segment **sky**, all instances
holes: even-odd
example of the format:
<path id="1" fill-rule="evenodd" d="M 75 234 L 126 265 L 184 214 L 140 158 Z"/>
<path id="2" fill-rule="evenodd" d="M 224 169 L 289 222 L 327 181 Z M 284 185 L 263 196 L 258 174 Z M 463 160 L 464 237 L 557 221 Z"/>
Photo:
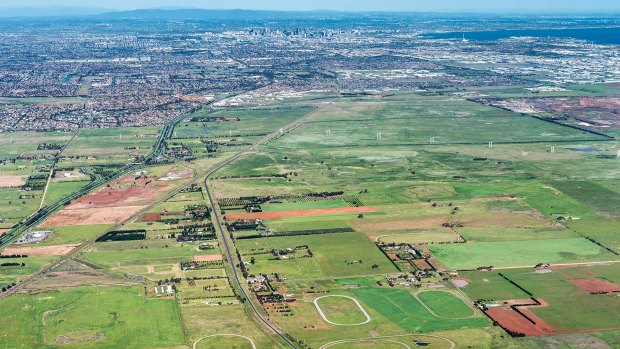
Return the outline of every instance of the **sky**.
<path id="1" fill-rule="evenodd" d="M 175 7 L 183 7 L 217 9 L 233 9 L 290 10 L 333 10 L 356 11 L 410 11 L 423 12 L 427 11 L 446 12 L 592 12 L 609 12 L 620 13 L 620 0 L 0 0 L 0 8 L 47 7 L 86 7 L 122 10 L 142 8 Z"/>

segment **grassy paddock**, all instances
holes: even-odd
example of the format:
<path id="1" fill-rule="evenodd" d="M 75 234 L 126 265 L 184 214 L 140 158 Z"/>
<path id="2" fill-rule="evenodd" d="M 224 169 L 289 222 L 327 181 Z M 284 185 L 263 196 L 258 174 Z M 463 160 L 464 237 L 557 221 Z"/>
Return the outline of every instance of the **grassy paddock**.
<path id="1" fill-rule="evenodd" d="M 176 304 L 173 300 L 146 300 L 143 296 L 142 287 L 121 288 L 117 287 L 100 287 L 96 288 L 81 288 L 52 293 L 42 293 L 34 295 L 22 295 L 3 300 L 0 304 L 1 312 L 5 314 L 0 321 L 2 328 L 12 336 L 0 336 L 0 346 L 11 348 L 56 347 L 61 343 L 70 348 L 149 348 L 172 347 L 184 344 L 184 337 Z"/>

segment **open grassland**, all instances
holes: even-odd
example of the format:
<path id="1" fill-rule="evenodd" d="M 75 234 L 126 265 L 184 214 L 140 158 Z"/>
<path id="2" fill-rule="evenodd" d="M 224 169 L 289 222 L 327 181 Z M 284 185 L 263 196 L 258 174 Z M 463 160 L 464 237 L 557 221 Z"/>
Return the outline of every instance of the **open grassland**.
<path id="1" fill-rule="evenodd" d="M 37 230 L 49 230 L 54 232 L 45 239 L 38 245 L 50 245 L 73 244 L 84 242 L 92 239 L 102 234 L 107 229 L 111 227 L 110 225 L 82 225 L 80 226 L 65 226 L 43 227 L 38 228 Z"/>
<path id="2" fill-rule="evenodd" d="M 567 223 L 568 227 L 583 235 L 593 239 L 607 247 L 617 252 L 620 252 L 620 234 L 618 234 L 620 227 L 620 220 L 608 220 L 600 219 L 596 220 L 592 219 L 583 219 L 581 220 L 574 220 Z"/>
<path id="3" fill-rule="evenodd" d="M 249 260 L 253 254 L 260 252 L 267 252 L 276 249 L 294 248 L 298 246 L 308 246 L 312 253 L 312 257 L 296 258 L 294 254 L 288 259 L 278 260 L 270 254 L 255 254 L 256 264 L 249 266 L 250 273 L 272 273 L 277 272 L 285 275 L 289 278 L 309 278 L 325 276 L 337 277 L 387 273 L 396 271 L 395 267 L 365 235 L 358 233 L 334 233 L 302 236 L 278 237 L 237 240 L 236 244 L 244 260 Z"/>
<path id="4" fill-rule="evenodd" d="M 140 266 L 154 264 L 162 264 L 179 263 L 183 261 L 191 261 L 195 255 L 205 254 L 204 251 L 198 251 L 197 244 L 186 244 L 180 245 L 173 241 L 168 242 L 164 241 L 125 241 L 121 242 L 98 242 L 82 252 L 83 259 L 108 268 L 113 268 L 133 266 Z"/>
<path id="5" fill-rule="evenodd" d="M 478 243 L 483 242 L 512 241 L 522 241 L 543 240 L 558 239 L 573 238 L 579 236 L 570 230 L 562 228 L 515 228 L 493 227 L 492 229 L 488 228 L 472 228 L 464 227 L 462 228 L 455 228 L 463 237 L 469 241 Z"/>
<path id="6" fill-rule="evenodd" d="M 320 200 L 316 201 L 294 202 L 290 202 L 275 204 L 269 204 L 261 205 L 262 210 L 265 212 L 273 212 L 293 210 L 304 210 L 319 209 L 342 208 L 347 207 L 347 203 L 342 200 Z"/>
<path id="7" fill-rule="evenodd" d="M 56 151 L 44 150 L 37 150 L 39 144 L 43 143 L 64 145 L 71 137 L 73 133 L 55 132 L 14 132 L 16 133 L 4 134 L 0 138 L 0 157 L 2 158 L 6 157 L 15 158 L 21 155 L 25 157 L 39 155 L 54 154 Z"/>
<path id="8" fill-rule="evenodd" d="M 213 306 L 193 303 L 186 305 L 181 305 L 180 312 L 187 340 L 191 344 L 204 337 L 228 334 L 245 336 L 255 342 L 257 348 L 275 349 L 280 347 L 270 340 L 269 335 L 262 332 L 257 325 L 248 318 L 244 309 L 241 305 Z M 212 337 L 198 342 L 197 348 L 205 349 L 210 348 L 234 349 L 251 348 L 246 340 L 236 337 L 225 337 Z"/>
<path id="9" fill-rule="evenodd" d="M 469 283 L 468 285 L 462 288 L 462 290 L 470 299 L 475 300 L 481 299 L 486 300 L 526 299 L 530 296 L 501 276 L 496 272 L 472 271 L 470 272 L 462 272 L 461 274 Z"/>
<path id="10" fill-rule="evenodd" d="M 50 263 L 55 261 L 60 257 L 56 256 L 30 256 L 26 258 L 12 259 L 8 260 L 3 258 L 3 264 L 6 261 L 17 263 L 24 264 L 23 266 L 10 266 L 0 267 L 0 277 L 5 278 L 13 278 L 22 279 L 38 271 Z"/>
<path id="11" fill-rule="evenodd" d="M 70 348 L 157 348 L 178 346 L 184 344 L 184 336 L 178 310 L 174 300 L 148 300 L 144 298 L 142 287 L 99 287 L 95 288 L 80 288 L 50 293 L 40 293 L 33 295 L 20 295 L 0 301 L 0 308 L 5 315 L 0 320 L 4 333 L 11 333 L 11 336 L 0 336 L 0 346 L 8 348 L 47 348 L 60 346 Z"/>
<path id="12" fill-rule="evenodd" d="M 134 156 L 147 154 L 155 142 L 160 127 L 142 127 L 138 128 L 132 127 L 127 128 L 93 129 L 81 130 L 78 136 L 65 151 L 65 155 L 84 156 L 93 156 L 97 158 L 112 158 L 116 155 Z"/>
<path id="13" fill-rule="evenodd" d="M 593 139 L 602 138 L 572 129 L 548 123 L 529 117 L 490 107 L 479 105 L 462 99 L 439 96 L 441 97 L 421 97 L 400 101 L 391 99 L 388 103 L 370 100 L 356 101 L 342 100 L 321 111 L 311 124 L 305 127 L 303 133 L 297 133 L 277 141 L 277 145 L 287 147 L 293 144 L 307 146 L 363 146 L 417 144 L 428 144 L 431 136 L 438 144 L 479 144 L 492 142 L 522 142 Z"/>
<path id="14" fill-rule="evenodd" d="M 552 185 L 568 195 L 586 204 L 594 209 L 608 214 L 614 217 L 620 218 L 620 196 L 618 193 L 608 189 L 594 182 L 580 181 L 563 181 L 559 182 L 554 182 Z"/>
<path id="15" fill-rule="evenodd" d="M 538 240 L 534 243 L 527 241 L 495 242 L 482 242 L 462 244 L 436 245 L 427 246 L 439 260 L 451 269 L 466 270 L 486 266 L 500 267 L 533 266 L 539 263 L 572 263 L 592 261 L 602 261 L 614 259 L 613 255 L 590 241 L 580 238 L 571 238 L 544 240 Z"/>
<path id="16" fill-rule="evenodd" d="M 11 188 L 9 189 L 0 189 L 0 227 L 5 228 L 9 228 L 36 211 L 39 207 L 41 201 L 42 191 L 38 190 L 28 192 L 26 195 L 19 188 Z"/>
<path id="17" fill-rule="evenodd" d="M 46 197 L 45 195 L 44 205 L 47 205 L 56 202 L 60 200 L 64 197 L 77 191 L 89 183 L 88 181 L 72 181 L 70 182 L 51 182 L 47 190 Z"/>

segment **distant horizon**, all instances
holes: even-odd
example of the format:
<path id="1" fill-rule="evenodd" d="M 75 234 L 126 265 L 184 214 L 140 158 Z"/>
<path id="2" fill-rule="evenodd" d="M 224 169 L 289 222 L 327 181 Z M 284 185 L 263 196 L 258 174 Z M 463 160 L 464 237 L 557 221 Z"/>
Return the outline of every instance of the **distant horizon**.
<path id="1" fill-rule="evenodd" d="M 177 6 L 126 8 L 115 8 L 88 6 L 29 6 L 9 7 L 0 5 L 0 18 L 6 17 L 7 13 L 2 13 L 1 11 L 8 11 L 10 16 L 12 11 L 16 13 L 31 10 L 36 11 L 30 14 L 24 12 L 23 17 L 36 16 L 45 16 L 46 13 L 50 13 L 54 16 L 73 16 L 83 14 L 100 14 L 116 12 L 149 11 L 153 11 L 157 10 L 164 11 L 189 10 L 214 11 L 237 11 L 260 12 L 288 12 L 293 13 L 297 12 L 302 13 L 322 12 L 329 13 L 379 13 L 426 14 L 469 14 L 514 16 L 529 15 L 609 15 L 613 16 L 620 15 L 620 9 L 606 10 L 597 10 L 593 9 L 588 11 L 564 10 L 519 10 L 515 9 L 497 10 L 486 9 L 458 10 L 447 11 L 445 10 L 392 10 L 388 9 L 384 10 L 372 9 L 367 10 L 355 9 L 328 9 L 323 8 L 309 9 L 262 9 L 230 7 L 203 7 Z"/>
<path id="2" fill-rule="evenodd" d="M 359 0 L 299 0 L 295 1 L 277 0 L 263 0 L 259 1 L 241 0 L 135 0 L 131 1 L 119 0 L 90 0 L 86 5 L 84 0 L 4 0 L 0 8 L 5 11 L 31 9 L 38 11 L 55 10 L 53 11 L 72 10 L 114 11 L 191 9 L 210 10 L 238 10 L 261 11 L 296 12 L 314 12 L 318 11 L 337 12 L 392 12 L 415 13 L 472 13 L 517 14 L 620 14 L 620 2 L 608 0 L 591 0 L 587 2 L 579 0 L 504 0 L 500 2 L 492 0 L 470 0 L 465 2 L 458 0 L 441 0 L 430 3 L 417 0 L 393 0 L 382 2 Z"/>

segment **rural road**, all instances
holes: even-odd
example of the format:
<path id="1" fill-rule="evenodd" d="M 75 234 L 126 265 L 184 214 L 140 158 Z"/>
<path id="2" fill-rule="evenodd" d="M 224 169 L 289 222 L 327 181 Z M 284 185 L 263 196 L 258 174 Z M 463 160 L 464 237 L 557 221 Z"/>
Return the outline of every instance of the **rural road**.
<path id="1" fill-rule="evenodd" d="M 73 134 L 72 136 L 56 154 L 54 157 L 52 164 L 45 187 L 43 192 L 39 209 L 42 209 L 44 205 L 46 195 L 50 184 L 52 179 L 52 177 L 59 159 L 62 154 L 68 147 L 78 135 L 81 130 L 81 124 L 78 124 L 78 128 Z"/>
<path id="2" fill-rule="evenodd" d="M 233 273 L 233 279 L 243 294 L 246 300 L 247 299 L 252 311 L 260 322 L 280 337 L 290 348 L 297 348 L 297 345 L 282 331 L 267 320 L 251 300 L 250 295 L 243 286 L 244 286 L 236 266 L 226 232 L 221 222 L 223 221 L 215 199 L 208 182 L 211 177 L 215 173 L 241 157 L 246 153 L 254 149 L 259 145 L 264 144 L 277 137 L 300 127 L 309 119 L 324 108 L 333 103 L 333 101 L 320 107 L 308 114 L 275 132 L 268 135 L 262 139 L 247 147 L 241 150 L 234 156 L 219 164 L 208 173 L 203 181 L 209 203 L 212 209 L 213 217 L 212 221 L 217 228 L 222 238 L 225 251 Z"/>

